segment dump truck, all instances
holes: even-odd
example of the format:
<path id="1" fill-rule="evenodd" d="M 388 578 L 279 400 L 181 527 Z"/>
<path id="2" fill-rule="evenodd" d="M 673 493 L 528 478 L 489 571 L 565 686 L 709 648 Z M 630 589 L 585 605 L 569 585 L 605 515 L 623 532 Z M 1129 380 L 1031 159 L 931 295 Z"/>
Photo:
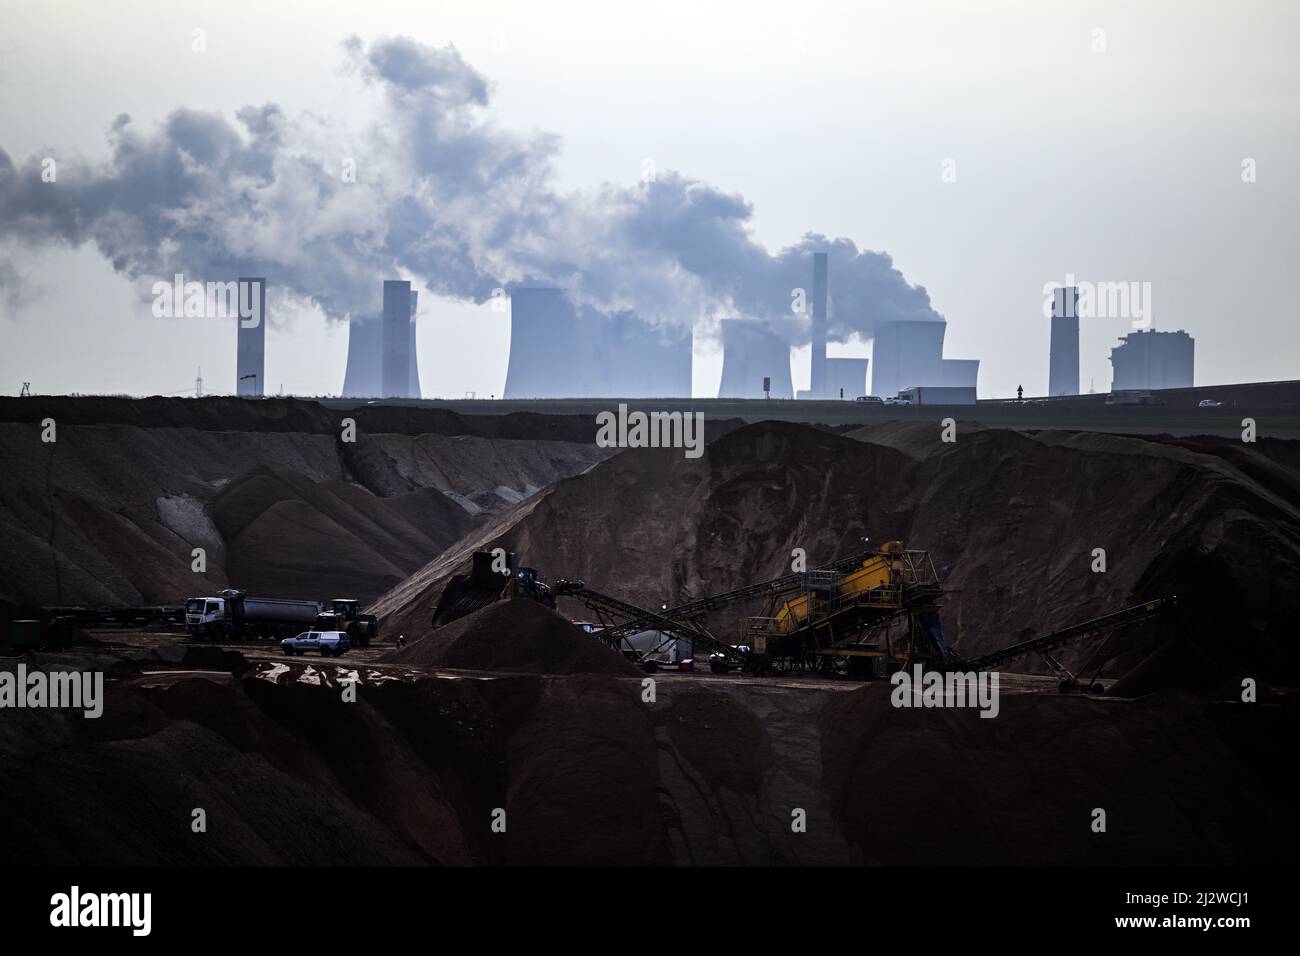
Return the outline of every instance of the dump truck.
<path id="1" fill-rule="evenodd" d="M 185 607 L 185 625 L 187 634 L 201 639 L 236 640 L 279 638 L 289 637 L 314 628 L 324 609 L 319 601 L 250 597 L 242 590 L 226 589 L 213 596 L 188 598 Z"/>

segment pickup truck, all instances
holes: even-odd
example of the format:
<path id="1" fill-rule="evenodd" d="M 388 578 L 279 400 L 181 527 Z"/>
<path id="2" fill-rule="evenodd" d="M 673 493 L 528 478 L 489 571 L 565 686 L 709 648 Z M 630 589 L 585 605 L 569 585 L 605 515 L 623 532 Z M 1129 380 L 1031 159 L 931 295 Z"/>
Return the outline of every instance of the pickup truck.
<path id="1" fill-rule="evenodd" d="M 309 651 L 318 651 L 322 657 L 333 656 L 341 656 L 353 647 L 346 631 L 308 631 L 283 640 L 280 644 L 286 656 L 305 654 Z"/>

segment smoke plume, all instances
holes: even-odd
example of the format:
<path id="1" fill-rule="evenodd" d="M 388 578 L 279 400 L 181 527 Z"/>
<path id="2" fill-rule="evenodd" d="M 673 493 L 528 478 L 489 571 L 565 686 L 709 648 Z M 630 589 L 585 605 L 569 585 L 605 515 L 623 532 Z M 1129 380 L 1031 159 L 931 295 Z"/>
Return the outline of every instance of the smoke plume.
<path id="1" fill-rule="evenodd" d="M 495 288 L 540 284 L 564 287 L 576 301 L 608 314 L 628 310 L 659 323 L 690 323 L 722 316 L 761 317 L 796 344 L 808 337 L 808 316 L 791 313 L 792 289 L 811 291 L 812 252 L 830 254 L 830 338 L 869 337 L 877 321 L 939 319 L 924 288 L 910 285 L 884 253 L 861 249 L 850 239 L 811 234 L 773 254 L 751 237 L 752 206 L 742 197 L 668 170 L 639 183 L 563 194 L 554 185 L 557 137 L 501 130 L 488 117 L 492 85 L 452 47 L 434 48 L 400 36 L 365 44 L 354 36 L 343 42 L 345 60 L 356 79 L 379 92 L 379 111 L 369 126 L 355 131 L 312 115 L 290 117 L 276 104 L 242 107 L 233 117 L 178 108 L 153 129 L 141 130 L 124 114 L 108 130 L 108 156 L 100 161 L 59 160 L 56 183 L 42 182 L 42 156 L 17 164 L 0 148 L 0 233 L 25 243 L 93 244 L 120 274 L 143 283 L 180 273 L 201 281 L 265 274 L 271 286 L 319 306 L 332 318 L 376 312 L 381 280 L 403 274 L 434 293 L 484 302 Z"/>

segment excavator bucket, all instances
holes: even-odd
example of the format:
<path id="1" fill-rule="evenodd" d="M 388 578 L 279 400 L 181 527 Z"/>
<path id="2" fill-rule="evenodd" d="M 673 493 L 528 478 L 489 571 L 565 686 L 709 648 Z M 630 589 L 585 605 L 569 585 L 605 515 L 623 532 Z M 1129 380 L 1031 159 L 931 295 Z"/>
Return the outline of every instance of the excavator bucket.
<path id="1" fill-rule="evenodd" d="M 470 573 L 452 577 L 444 589 L 432 618 L 432 626 L 439 627 L 466 615 L 506 596 L 506 590 L 514 583 L 515 555 L 511 552 L 504 552 L 505 571 L 497 569 L 501 566 L 500 555 L 489 551 L 474 552 Z"/>

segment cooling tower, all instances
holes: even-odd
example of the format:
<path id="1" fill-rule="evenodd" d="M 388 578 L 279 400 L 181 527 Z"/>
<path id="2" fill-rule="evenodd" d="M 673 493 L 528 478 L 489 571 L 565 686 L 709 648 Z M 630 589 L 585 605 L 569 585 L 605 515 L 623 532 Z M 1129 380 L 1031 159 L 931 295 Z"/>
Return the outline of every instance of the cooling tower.
<path id="1" fill-rule="evenodd" d="M 576 315 L 560 288 L 521 288 L 511 293 L 511 339 L 504 398 L 553 398 L 583 394 L 573 390 L 584 388 L 589 358 L 580 351 Z"/>
<path id="2" fill-rule="evenodd" d="M 265 340 L 266 322 L 265 299 L 265 278 L 240 278 L 238 282 L 239 310 L 237 333 L 237 368 L 236 395 L 261 397 L 265 391 Z M 243 315 L 247 310 L 251 318 L 245 319 Z M 257 323 L 246 326 L 246 322 L 251 324 L 255 318 Z"/>
<path id="3" fill-rule="evenodd" d="M 1077 287 L 1067 287 L 1054 290 L 1050 335 L 1049 370 L 1049 396 L 1079 395 L 1079 322 L 1077 312 Z"/>
<path id="4" fill-rule="evenodd" d="M 827 371 L 827 253 L 814 253 L 813 260 L 814 266 L 811 341 L 810 398 L 829 398 L 838 396 L 838 386 L 832 386 L 828 380 Z"/>
<path id="5" fill-rule="evenodd" d="M 825 393 L 823 398 L 852 400 L 867 394 L 866 385 L 869 360 L 864 358 L 825 358 Z"/>
<path id="6" fill-rule="evenodd" d="M 763 378 L 770 378 L 770 398 L 793 398 L 789 345 L 761 322 L 730 318 L 721 322 L 723 345 L 723 366 L 718 398 L 764 398 Z"/>
<path id="7" fill-rule="evenodd" d="M 342 396 L 375 398 L 387 395 L 383 383 L 384 322 L 382 317 L 370 316 L 352 316 L 350 320 L 347 359 Z M 418 302 L 418 291 L 410 292 L 410 309 L 411 315 L 407 349 L 408 357 L 408 379 L 406 395 L 419 398 L 422 394 L 419 378 L 416 324 L 415 316 Z"/>
<path id="8" fill-rule="evenodd" d="M 404 398 L 410 396 L 411 297 L 410 282 L 403 280 L 385 280 L 383 288 L 381 384 L 383 398 L 395 397 Z"/>
<path id="9" fill-rule="evenodd" d="M 408 347 L 409 359 L 408 392 L 409 397 L 418 398 L 423 397 L 419 377 L 417 339 L 417 321 L 418 291 L 412 290 L 410 294 L 410 310 L 409 343 Z"/>
<path id="10" fill-rule="evenodd" d="M 939 386 L 944 384 L 944 368 L 942 354 L 946 323 L 941 321 L 896 321 L 881 323 L 877 326 L 874 340 L 872 363 L 872 394 L 883 398 L 896 397 L 900 389 L 915 386 Z"/>
<path id="11" fill-rule="evenodd" d="M 597 318 L 600 335 L 596 356 L 598 368 L 596 396 L 646 398 L 691 397 L 692 335 L 690 330 L 677 327 L 658 328 L 626 312 L 606 318 Z"/>
<path id="12" fill-rule="evenodd" d="M 350 318 L 346 369 L 342 395 L 346 397 L 363 397 L 372 398 L 380 396 L 382 391 L 382 320 L 377 317 L 354 317 Z"/>
<path id="13" fill-rule="evenodd" d="M 511 294 L 511 340 L 504 398 L 622 397 L 690 397 L 692 337 L 689 329 L 657 328 L 628 313 L 607 317 L 588 308 L 576 309 L 560 288 L 518 288 Z"/>

